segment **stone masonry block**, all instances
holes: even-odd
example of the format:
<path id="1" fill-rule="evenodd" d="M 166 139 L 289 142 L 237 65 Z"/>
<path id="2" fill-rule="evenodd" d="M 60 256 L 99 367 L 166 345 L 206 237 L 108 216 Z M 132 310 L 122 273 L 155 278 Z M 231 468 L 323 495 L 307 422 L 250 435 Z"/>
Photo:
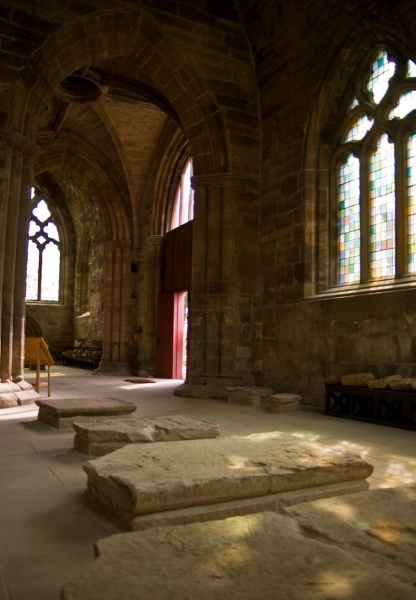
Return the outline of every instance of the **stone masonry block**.
<path id="1" fill-rule="evenodd" d="M 241 387 L 227 387 L 227 401 L 232 404 L 248 405 L 255 406 L 268 405 L 273 392 L 272 388 L 252 386 L 245 386 Z"/>
<path id="2" fill-rule="evenodd" d="M 300 404 L 302 400 L 302 396 L 296 394 L 288 393 L 281 393 L 279 394 L 274 394 L 270 399 L 270 404 L 268 408 L 269 412 L 280 413 L 297 412 L 301 411 Z"/>

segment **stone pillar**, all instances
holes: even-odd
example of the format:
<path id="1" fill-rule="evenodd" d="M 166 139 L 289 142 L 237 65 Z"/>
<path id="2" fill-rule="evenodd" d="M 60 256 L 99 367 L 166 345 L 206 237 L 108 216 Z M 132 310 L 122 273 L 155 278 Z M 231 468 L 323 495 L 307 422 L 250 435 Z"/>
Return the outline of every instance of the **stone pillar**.
<path id="1" fill-rule="evenodd" d="M 161 235 L 150 235 L 147 239 L 143 252 L 140 267 L 140 286 L 138 283 L 138 296 L 136 333 L 138 353 L 138 362 L 139 374 L 143 376 L 154 375 L 156 359 L 156 306 L 158 294 L 161 288 L 162 251 L 164 237 Z"/>
<path id="2" fill-rule="evenodd" d="M 107 242 L 105 250 L 105 268 L 103 334 L 103 344 L 102 359 L 96 372 L 101 374 L 118 375 L 131 375 L 131 351 L 132 335 L 131 331 L 132 305 L 131 249 L 131 244 L 129 240 Z"/>
<path id="3" fill-rule="evenodd" d="M 2 382 L 13 380 L 17 382 L 24 380 L 25 296 L 27 259 L 28 227 L 30 215 L 30 188 L 33 182 L 33 162 L 38 150 L 35 146 L 16 133 L 0 131 L 0 195 L 1 199 L 0 224 L 0 238 L 1 258 L 0 263 L 1 313 L 0 356 L 0 377 Z"/>
<path id="4" fill-rule="evenodd" d="M 254 326 L 254 303 L 258 295 L 258 208 L 259 196 L 242 178 L 228 174 L 194 177 L 195 201 L 193 231 L 192 284 L 190 299 L 189 343 L 188 356 L 188 375 L 185 384 L 176 390 L 177 395 L 216 397 L 227 397 L 226 387 L 231 386 L 254 386 L 253 364 Z"/>

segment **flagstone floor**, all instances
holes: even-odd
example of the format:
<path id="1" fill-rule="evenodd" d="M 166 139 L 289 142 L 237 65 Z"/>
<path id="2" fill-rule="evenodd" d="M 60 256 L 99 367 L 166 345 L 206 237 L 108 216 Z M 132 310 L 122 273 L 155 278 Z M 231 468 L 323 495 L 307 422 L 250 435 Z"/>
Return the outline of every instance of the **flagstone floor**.
<path id="1" fill-rule="evenodd" d="M 0 410 L 0 600 L 59 600 L 61 587 L 94 560 L 94 542 L 118 531 L 115 526 L 89 510 L 83 503 L 86 475 L 81 466 L 88 458 L 73 449 L 74 432 L 53 429 L 38 422 L 36 404 Z M 280 431 L 330 447 L 348 449 L 359 454 L 375 467 L 369 480 L 370 489 L 416 484 L 416 432 L 340 419 L 325 415 L 321 409 L 303 406 L 300 413 L 275 414 L 258 407 L 232 405 L 221 400 L 186 398 L 173 395 L 173 391 L 182 381 L 156 380 L 152 383 L 132 383 L 121 377 L 101 376 L 79 369 L 55 365 L 52 369 L 52 398 L 115 398 L 132 402 L 137 406 L 134 416 L 187 414 L 218 423 L 222 436 L 228 435 Z M 41 388 L 41 397 L 46 397 L 46 388 Z"/>

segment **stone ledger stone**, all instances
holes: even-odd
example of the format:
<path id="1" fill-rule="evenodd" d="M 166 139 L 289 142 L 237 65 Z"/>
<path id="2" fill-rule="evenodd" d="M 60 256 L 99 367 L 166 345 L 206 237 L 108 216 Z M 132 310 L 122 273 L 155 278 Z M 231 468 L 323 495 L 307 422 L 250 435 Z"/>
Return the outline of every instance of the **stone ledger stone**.
<path id="1" fill-rule="evenodd" d="M 90 456 L 103 456 L 130 443 L 148 443 L 164 441 L 173 441 L 217 437 L 220 433 L 218 425 L 192 416 L 182 415 L 172 415 L 156 417 L 104 419 L 89 421 L 74 421 L 73 426 L 76 433 L 74 439 L 74 448 L 79 451 Z"/>
<path id="2" fill-rule="evenodd" d="M 245 506 L 245 512 L 259 511 L 259 499 L 272 499 L 275 505 L 283 494 L 296 491 L 303 494 L 308 488 L 319 489 L 323 492 L 332 485 L 343 482 L 356 488 L 357 481 L 363 490 L 369 487 L 365 479 L 371 475 L 374 467 L 349 452 L 330 452 L 326 447 L 278 432 L 267 434 L 256 434 L 245 437 L 233 436 L 222 438 L 198 440 L 186 440 L 178 444 L 131 444 L 106 456 L 84 463 L 84 469 L 87 474 L 86 500 L 93 509 L 111 519 L 125 529 L 141 528 L 140 519 L 157 514 L 161 519 L 170 511 L 188 510 L 193 520 L 198 520 L 204 513 L 209 515 L 211 511 L 206 511 L 207 506 L 217 506 L 221 503 L 233 503 L 229 514 L 238 514 L 239 506 L 249 499 L 255 499 L 252 508 Z M 212 509 L 211 516 L 217 513 Z"/>
<path id="3" fill-rule="evenodd" d="M 65 429 L 72 428 L 74 420 L 80 417 L 94 417 L 125 416 L 135 411 L 137 407 L 131 403 L 111 398 L 104 398 L 100 399 L 90 398 L 75 398 L 77 399 L 52 400 L 54 399 L 38 400 L 35 402 L 39 406 L 38 421 L 55 428 L 60 429 Z"/>
<path id="4" fill-rule="evenodd" d="M 415 491 L 395 489 L 371 491 L 297 506 L 284 515 L 267 512 L 210 522 L 159 528 L 140 532 L 117 534 L 96 543 L 96 561 L 63 587 L 61 600 L 114 600 L 127 599 L 180 600 L 197 597 L 201 600 L 369 600 L 416 600 L 415 578 L 416 548 L 413 535 L 416 528 Z"/>

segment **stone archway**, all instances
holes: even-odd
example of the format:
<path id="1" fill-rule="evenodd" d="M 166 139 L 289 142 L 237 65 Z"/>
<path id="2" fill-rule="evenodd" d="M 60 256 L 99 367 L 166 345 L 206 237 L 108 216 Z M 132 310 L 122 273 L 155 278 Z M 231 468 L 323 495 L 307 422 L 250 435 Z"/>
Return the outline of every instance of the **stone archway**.
<path id="1" fill-rule="evenodd" d="M 239 278 L 249 264 L 253 274 L 257 271 L 258 251 L 256 239 L 259 201 L 259 140 L 257 96 L 254 74 L 249 74 L 250 68 L 239 69 L 237 65 L 250 64 L 248 46 L 245 61 L 243 48 L 247 41 L 241 32 L 241 44 L 231 49 L 235 78 L 243 77 L 241 81 L 233 83 L 233 89 L 220 100 L 203 56 L 197 57 L 179 45 L 157 20 L 157 14 L 141 7 L 135 12 L 109 11 L 64 27 L 42 45 L 27 68 L 25 74 L 15 88 L 19 101 L 10 115 L 8 128 L 26 139 L 35 140 L 46 100 L 67 77 L 71 77 L 87 66 L 114 56 L 125 57 L 146 79 L 151 81 L 176 116 L 188 141 L 194 164 L 196 192 L 194 274 L 192 291 L 195 309 L 191 318 L 194 378 L 204 385 L 216 378 L 220 386 L 229 382 L 252 381 L 252 341 L 254 337 L 254 323 L 247 323 L 247 315 L 254 315 L 253 306 L 258 290 L 254 283 Z M 129 212 L 110 200 L 108 206 L 111 223 L 114 217 L 121 224 L 110 232 L 106 262 L 109 268 L 105 280 L 114 282 L 106 292 L 106 304 L 116 309 L 108 314 L 107 325 L 112 332 L 116 326 L 118 339 L 113 347 L 123 347 L 126 332 L 120 322 L 120 304 L 116 287 L 123 284 L 115 275 L 128 269 L 131 261 Z M 231 105 L 234 94 L 241 96 L 237 108 Z M 220 33 L 214 27 L 210 33 L 214 43 Z M 226 45 L 217 45 L 229 58 L 230 50 Z M 76 28 L 82 27 L 83 36 L 75 35 Z M 105 90 L 104 80 L 97 83 Z M 223 72 L 224 85 L 228 79 Z"/>

